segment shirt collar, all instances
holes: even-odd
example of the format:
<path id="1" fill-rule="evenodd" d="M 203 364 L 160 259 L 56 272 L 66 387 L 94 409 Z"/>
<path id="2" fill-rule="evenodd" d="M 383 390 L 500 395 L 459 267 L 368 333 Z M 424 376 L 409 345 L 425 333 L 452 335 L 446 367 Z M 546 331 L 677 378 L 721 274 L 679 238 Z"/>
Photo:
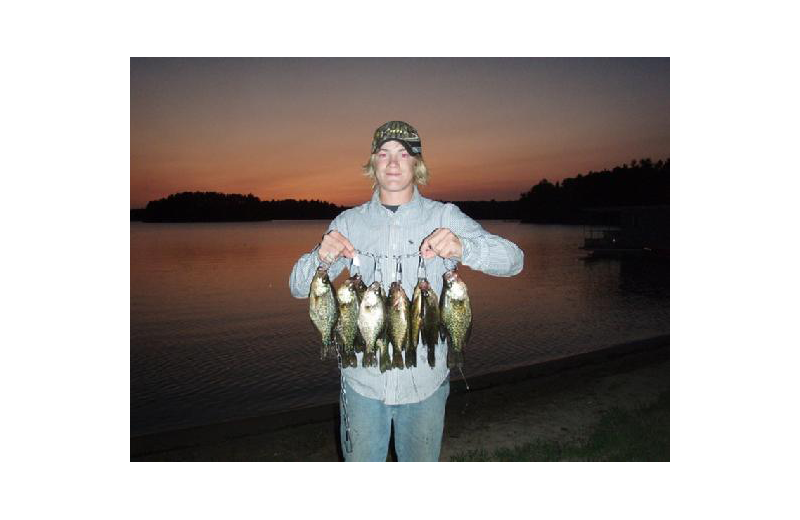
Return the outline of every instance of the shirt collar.
<path id="1" fill-rule="evenodd" d="M 414 210 L 420 206 L 421 196 L 416 185 L 413 185 L 413 192 L 411 200 L 407 203 L 400 205 L 395 215 L 401 215 Z M 373 193 L 370 204 L 372 211 L 384 216 L 393 213 L 383 206 L 382 202 L 380 200 L 379 191 L 377 188 Z"/>

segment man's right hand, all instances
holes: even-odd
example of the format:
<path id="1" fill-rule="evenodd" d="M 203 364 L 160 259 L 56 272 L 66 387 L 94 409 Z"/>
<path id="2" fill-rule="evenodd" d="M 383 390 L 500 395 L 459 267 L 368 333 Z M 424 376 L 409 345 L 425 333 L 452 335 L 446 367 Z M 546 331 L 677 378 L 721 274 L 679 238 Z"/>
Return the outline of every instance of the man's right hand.
<path id="1" fill-rule="evenodd" d="M 356 252 L 353 246 L 347 238 L 336 230 L 331 230 L 324 235 L 317 253 L 320 260 L 329 264 L 333 263 L 336 259 L 342 256 L 352 259 Z"/>

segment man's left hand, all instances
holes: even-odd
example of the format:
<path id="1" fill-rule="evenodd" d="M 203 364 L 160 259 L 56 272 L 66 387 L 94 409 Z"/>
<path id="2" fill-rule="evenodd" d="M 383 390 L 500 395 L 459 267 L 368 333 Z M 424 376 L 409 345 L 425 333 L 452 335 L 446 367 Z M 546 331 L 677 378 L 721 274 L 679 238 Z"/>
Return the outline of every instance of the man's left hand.
<path id="1" fill-rule="evenodd" d="M 423 258 L 428 259 L 438 256 L 445 258 L 456 258 L 461 259 L 463 251 L 460 239 L 450 230 L 446 228 L 438 228 L 422 241 L 420 248 Z"/>

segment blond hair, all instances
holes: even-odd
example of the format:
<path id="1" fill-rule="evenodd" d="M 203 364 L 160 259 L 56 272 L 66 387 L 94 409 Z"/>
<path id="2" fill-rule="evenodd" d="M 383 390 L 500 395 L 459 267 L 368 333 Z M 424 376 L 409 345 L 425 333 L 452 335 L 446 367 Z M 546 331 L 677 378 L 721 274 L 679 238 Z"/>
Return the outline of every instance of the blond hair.
<path id="1" fill-rule="evenodd" d="M 421 155 L 413 157 L 415 158 L 415 162 L 413 170 L 414 178 L 414 184 L 422 185 L 426 185 L 429 177 L 429 171 Z M 372 154 L 367 163 L 362 168 L 365 175 L 373 181 L 373 191 L 376 187 L 375 178 L 375 168 L 374 163 L 377 156 L 376 154 Z"/>

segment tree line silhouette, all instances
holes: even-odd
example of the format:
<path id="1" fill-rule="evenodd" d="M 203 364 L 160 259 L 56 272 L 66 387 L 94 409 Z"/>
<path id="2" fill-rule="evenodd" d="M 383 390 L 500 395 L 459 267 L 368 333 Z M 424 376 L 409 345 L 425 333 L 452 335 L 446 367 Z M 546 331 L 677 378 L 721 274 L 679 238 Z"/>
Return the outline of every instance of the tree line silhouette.
<path id="1" fill-rule="evenodd" d="M 605 207 L 669 205 L 669 160 L 653 162 L 646 158 L 608 170 L 592 171 L 553 184 L 545 179 L 541 181 L 514 201 L 452 201 L 466 214 L 475 219 L 518 219 L 523 222 L 540 223 L 592 223 L 608 217 L 596 209 Z M 298 200 L 292 199 L 263 201 L 254 195 L 228 194 L 213 192 L 182 192 L 148 203 L 145 209 L 131 209 L 131 220 L 141 220 L 145 222 L 190 222 L 257 221 L 280 219 L 332 219 L 347 208 L 319 200 Z"/>
<path id="2" fill-rule="evenodd" d="M 597 172 L 591 171 L 585 175 L 578 175 L 553 184 L 544 179 L 519 198 L 519 218 L 524 222 L 549 223 L 587 223 L 600 216 L 601 212 L 587 212 L 586 209 L 608 207 L 669 205 L 669 159 L 653 163 L 651 159 L 647 158 L 607 170 Z"/>
<path id="3" fill-rule="evenodd" d="M 254 195 L 226 194 L 215 192 L 182 192 L 154 201 L 150 201 L 144 209 L 131 210 L 131 220 L 140 220 L 146 222 L 221 222 L 244 221 L 263 221 L 277 219 L 332 219 L 346 208 L 328 202 L 316 200 L 296 200 L 292 199 L 263 201 Z"/>

